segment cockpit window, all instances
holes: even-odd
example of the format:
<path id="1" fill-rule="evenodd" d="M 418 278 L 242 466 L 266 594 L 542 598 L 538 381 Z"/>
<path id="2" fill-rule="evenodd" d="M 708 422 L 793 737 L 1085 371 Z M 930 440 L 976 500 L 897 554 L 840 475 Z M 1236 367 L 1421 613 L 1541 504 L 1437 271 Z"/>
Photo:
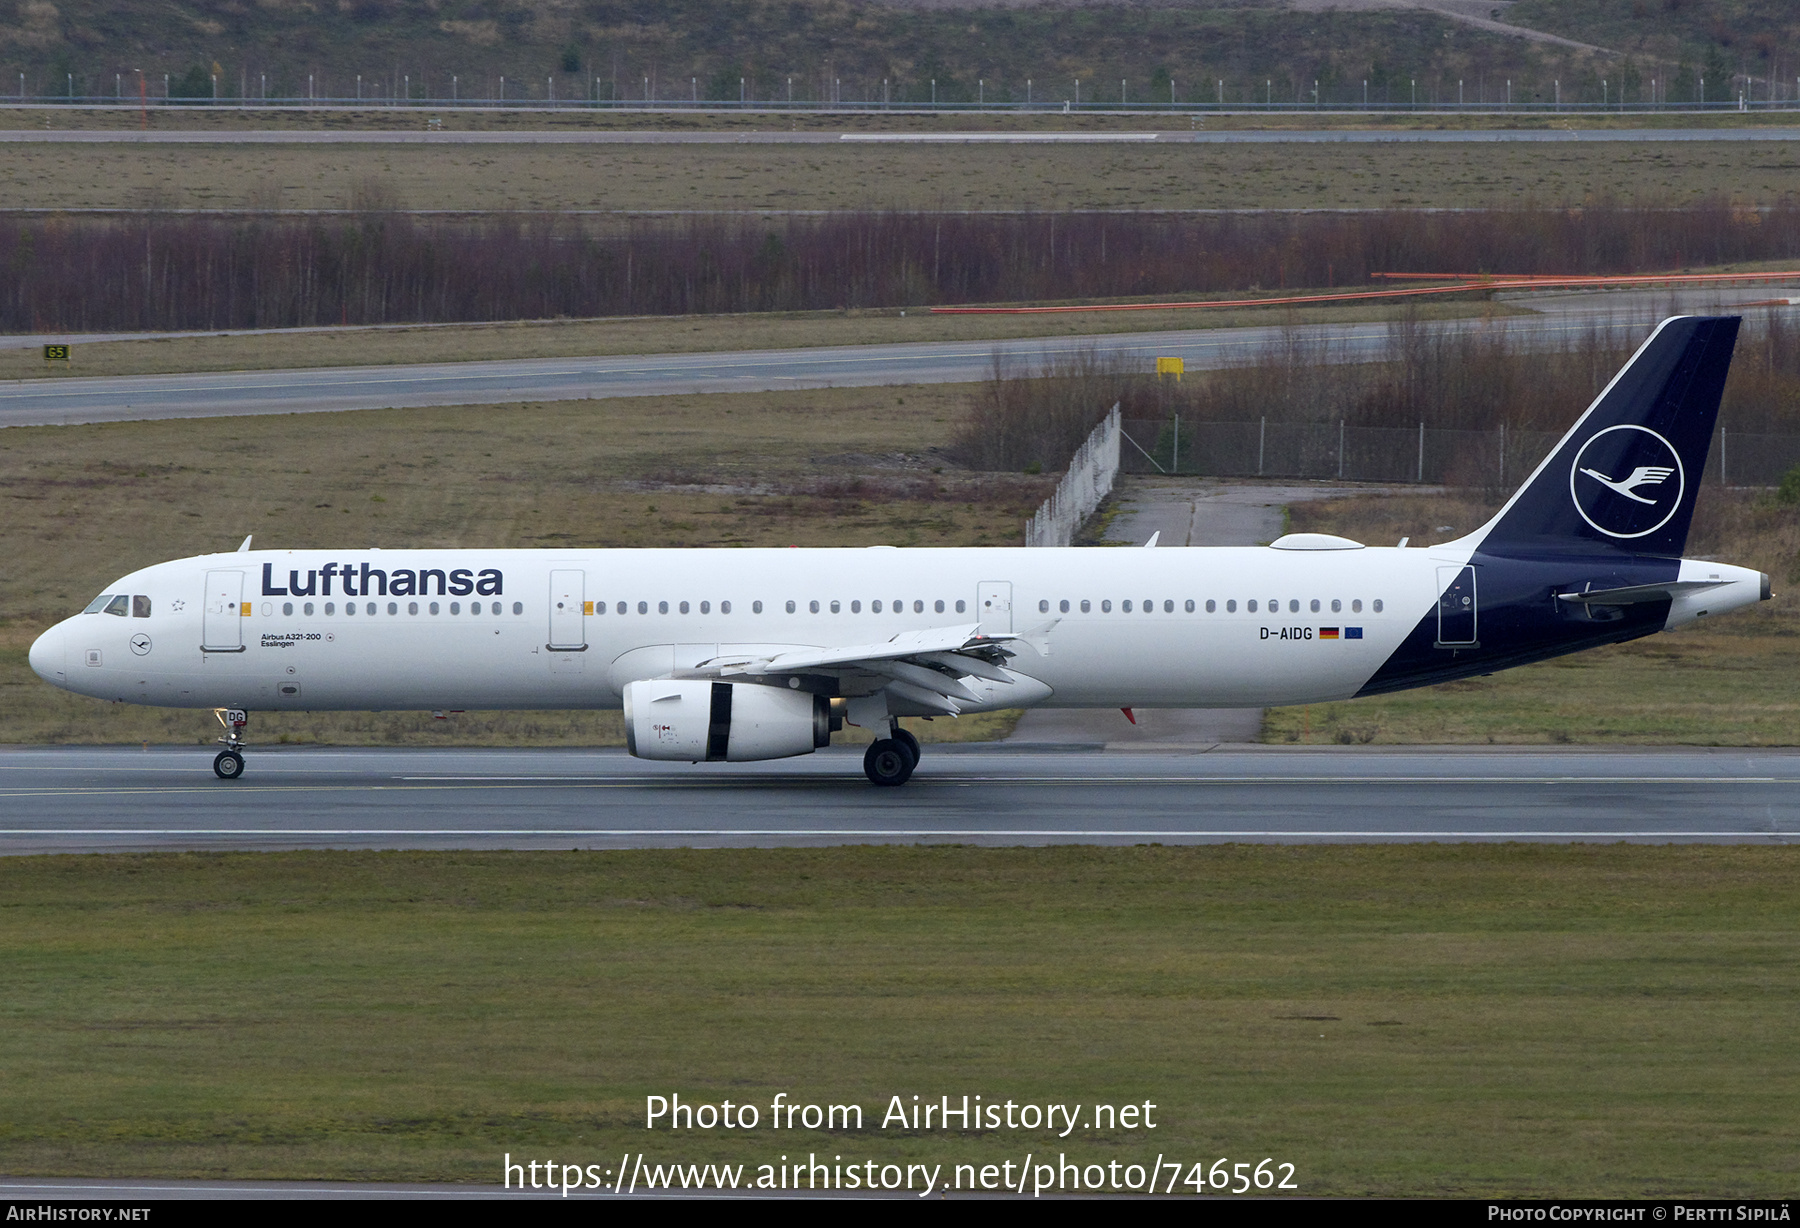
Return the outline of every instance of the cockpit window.
<path id="1" fill-rule="evenodd" d="M 132 600 L 132 618 L 147 618 L 151 617 L 152 606 L 151 599 L 144 595 L 133 595 Z"/>
<path id="2" fill-rule="evenodd" d="M 82 613 L 95 613 L 104 610 L 110 602 L 114 600 L 114 595 L 108 594 L 102 594 L 94 599 Z"/>
<path id="3" fill-rule="evenodd" d="M 104 609 L 105 613 L 121 617 L 127 617 L 130 600 L 127 595 L 118 595 L 113 597 Z"/>

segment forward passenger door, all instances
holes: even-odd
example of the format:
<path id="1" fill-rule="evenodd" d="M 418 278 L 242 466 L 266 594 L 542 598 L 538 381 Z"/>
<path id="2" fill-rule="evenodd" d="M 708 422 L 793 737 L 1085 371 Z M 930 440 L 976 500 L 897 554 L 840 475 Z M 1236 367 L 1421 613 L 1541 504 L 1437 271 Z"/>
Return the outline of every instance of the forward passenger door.
<path id="1" fill-rule="evenodd" d="M 233 653 L 245 651 L 242 636 L 242 619 L 247 610 L 242 601 L 243 573 L 239 571 L 209 571 L 206 575 L 206 591 L 203 609 L 203 651 Z"/>

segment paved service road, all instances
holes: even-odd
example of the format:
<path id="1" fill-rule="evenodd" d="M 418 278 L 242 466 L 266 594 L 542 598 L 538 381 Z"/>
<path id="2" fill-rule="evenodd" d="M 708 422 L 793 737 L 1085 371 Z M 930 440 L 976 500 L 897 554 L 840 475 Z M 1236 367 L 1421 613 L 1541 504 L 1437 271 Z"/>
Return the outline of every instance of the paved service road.
<path id="1" fill-rule="evenodd" d="M 886 791 L 867 784 L 852 748 L 774 763 L 701 765 L 646 763 L 614 751 L 252 749 L 244 778 L 226 783 L 211 776 L 209 751 L 63 748 L 0 752 L 0 853 L 176 849 L 758 846 L 947 841 L 993 845 L 1465 840 L 1787 842 L 1800 836 L 1800 752 L 1675 749 L 1612 751 L 1224 747 L 1182 754 L 1103 753 L 1092 747 L 1022 749 L 1004 745 L 931 748 L 910 784 Z"/>
<path id="2" fill-rule="evenodd" d="M 1033 363 L 1048 355 L 1088 350 L 1147 363 L 1156 356 L 1181 357 L 1189 369 L 1213 369 L 1239 362 L 1278 342 L 1297 338 L 1326 361 L 1367 361 L 1385 350 L 1391 326 L 1373 323 L 1353 325 L 1208 329 L 952 343 L 917 343 L 613 357 L 513 360 L 207 374 L 48 379 L 0 382 L 0 426 L 72 424 L 111 421 L 602 398 L 606 397 L 981 381 L 991 373 L 995 353 L 1017 364 Z M 1555 314 L 1446 322 L 1445 329 L 1504 330 L 1525 344 L 1551 344 L 1621 315 L 1605 296 L 1561 301 Z"/>

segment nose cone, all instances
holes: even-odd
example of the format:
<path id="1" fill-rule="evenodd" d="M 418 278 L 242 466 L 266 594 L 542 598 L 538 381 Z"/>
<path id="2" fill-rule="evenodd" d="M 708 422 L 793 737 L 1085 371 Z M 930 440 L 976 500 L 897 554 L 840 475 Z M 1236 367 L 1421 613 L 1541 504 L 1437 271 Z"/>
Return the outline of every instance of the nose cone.
<path id="1" fill-rule="evenodd" d="M 66 685 L 65 639 L 66 635 L 63 625 L 58 624 L 39 636 L 34 642 L 29 653 L 29 663 L 32 670 L 47 682 L 60 687 Z"/>

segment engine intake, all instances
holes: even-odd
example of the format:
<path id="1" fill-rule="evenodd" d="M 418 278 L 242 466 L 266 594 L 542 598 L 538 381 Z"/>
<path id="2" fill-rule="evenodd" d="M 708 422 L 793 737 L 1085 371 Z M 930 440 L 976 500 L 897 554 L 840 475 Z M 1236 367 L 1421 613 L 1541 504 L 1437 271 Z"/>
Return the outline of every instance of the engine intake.
<path id="1" fill-rule="evenodd" d="M 832 726 L 830 702 L 826 697 L 758 684 L 711 682 L 703 680 L 653 680 L 629 682 L 622 690 L 627 749 L 633 756 L 655 760 L 740 762 L 797 756 L 829 745 Z"/>

